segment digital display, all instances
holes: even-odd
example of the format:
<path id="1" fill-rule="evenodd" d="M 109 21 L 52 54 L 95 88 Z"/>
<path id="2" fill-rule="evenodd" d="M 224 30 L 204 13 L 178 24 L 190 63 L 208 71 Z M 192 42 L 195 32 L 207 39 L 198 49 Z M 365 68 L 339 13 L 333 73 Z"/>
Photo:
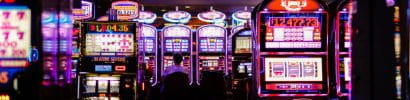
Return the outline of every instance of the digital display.
<path id="1" fill-rule="evenodd" d="M 1 7 L 0 8 L 0 24 L 1 22 L 0 31 L 0 67 L 24 67 L 28 66 L 27 58 L 28 58 L 30 54 L 31 34 L 31 10 L 24 6 L 3 6 Z"/>
<path id="2" fill-rule="evenodd" d="M 190 45 L 191 35 L 191 31 L 188 27 L 180 26 L 170 26 L 163 29 L 164 39 L 163 41 L 165 42 L 165 52 L 190 52 Z"/>
<path id="3" fill-rule="evenodd" d="M 235 51 L 233 52 L 238 53 L 251 53 L 251 48 L 252 50 L 251 45 L 251 37 L 236 37 L 235 44 L 236 42 L 235 47 Z"/>
<path id="4" fill-rule="evenodd" d="M 190 52 L 189 49 L 189 45 L 190 47 L 189 42 L 190 44 L 189 39 L 166 39 L 165 42 L 165 47 L 166 45 L 165 50 L 167 52 Z"/>
<path id="5" fill-rule="evenodd" d="M 81 9 L 72 9 L 72 14 L 75 20 L 88 19 L 93 17 L 93 12 L 94 8 L 93 7 L 93 3 L 91 2 L 86 1 L 82 0 L 81 3 Z"/>
<path id="6" fill-rule="evenodd" d="M 224 52 L 226 46 L 225 45 L 225 40 L 226 30 L 222 27 L 210 25 L 211 26 L 206 26 L 198 28 L 198 32 L 199 36 L 198 38 L 199 42 L 199 52 Z"/>
<path id="7" fill-rule="evenodd" d="M 137 2 L 129 1 L 115 1 L 117 2 L 113 2 L 111 8 L 112 6 L 112 8 L 117 10 L 117 18 L 122 20 L 126 20 L 134 18 L 137 18 L 139 14 L 138 13 L 138 4 Z"/>
<path id="8" fill-rule="evenodd" d="M 92 56 L 116 56 L 114 55 L 121 56 L 127 56 L 131 55 L 134 51 L 134 33 L 132 29 L 136 28 L 133 28 L 133 24 L 110 24 L 104 23 L 106 24 L 89 24 L 88 26 L 88 30 L 85 35 L 85 55 Z"/>
<path id="9" fill-rule="evenodd" d="M 326 46 L 325 44 L 326 36 L 325 29 L 321 28 L 325 25 L 325 13 L 283 13 L 277 14 L 263 13 L 262 16 L 263 19 L 261 23 L 265 23 L 261 30 L 261 36 L 262 42 L 261 47 L 266 50 L 286 50 L 293 49 L 291 50 L 306 49 L 314 50 L 318 49 L 322 49 Z"/>
<path id="10" fill-rule="evenodd" d="M 269 82 L 280 81 L 322 81 L 322 58 L 266 58 L 264 59 L 265 81 Z"/>
<path id="11" fill-rule="evenodd" d="M 95 71 L 98 72 L 111 72 L 112 70 L 112 66 L 110 65 L 95 65 Z"/>
<path id="12" fill-rule="evenodd" d="M 317 17 L 273 17 L 271 18 L 270 19 L 270 26 L 281 27 L 290 27 L 294 26 L 311 27 L 317 27 L 319 26 L 319 22 Z"/>
<path id="13" fill-rule="evenodd" d="M 140 42 L 139 40 L 139 51 L 152 52 L 157 48 L 155 46 L 156 42 L 156 28 L 152 26 L 144 25 L 142 27 L 142 34 L 141 38 L 142 38 Z"/>

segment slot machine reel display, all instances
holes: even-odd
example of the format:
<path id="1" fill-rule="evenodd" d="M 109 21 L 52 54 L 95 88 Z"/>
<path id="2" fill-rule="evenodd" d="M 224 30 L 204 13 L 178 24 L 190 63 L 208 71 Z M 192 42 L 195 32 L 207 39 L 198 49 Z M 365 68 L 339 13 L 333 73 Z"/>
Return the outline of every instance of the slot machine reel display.
<path id="1" fill-rule="evenodd" d="M 170 66 L 174 65 L 173 59 L 173 55 L 177 53 L 182 55 L 183 59 L 181 65 L 185 69 L 189 70 L 190 83 L 194 82 L 193 81 L 193 77 L 192 72 L 193 72 L 192 53 L 192 42 L 191 42 L 193 38 L 192 34 L 192 30 L 187 26 L 183 25 L 173 25 L 162 28 L 162 32 L 161 43 L 163 46 L 161 50 L 161 73 L 163 74 L 166 68 Z"/>
<path id="2" fill-rule="evenodd" d="M 208 25 L 202 26 L 197 29 L 197 33 L 198 35 L 196 40 L 197 46 L 197 65 L 197 83 L 199 84 L 201 77 L 201 73 L 206 72 L 220 72 L 225 74 L 223 75 L 228 75 L 227 60 L 228 55 L 227 54 L 227 46 L 226 42 L 227 38 L 227 30 L 223 27 L 215 25 Z"/>
<path id="3" fill-rule="evenodd" d="M 139 43 L 138 48 L 139 48 L 138 52 L 139 52 L 138 58 L 139 64 L 146 64 L 143 67 L 144 72 L 145 72 L 143 76 L 143 80 L 148 80 L 149 82 L 152 86 L 156 85 L 158 81 L 157 77 L 159 76 L 157 65 L 158 65 L 157 58 L 157 49 L 158 45 L 157 41 L 157 31 L 155 27 L 150 25 L 143 24 L 141 29 L 141 33 L 139 37 Z"/>
<path id="4" fill-rule="evenodd" d="M 136 38 L 137 27 L 136 23 L 130 22 L 85 22 L 82 26 L 83 33 L 81 37 L 83 37 L 81 41 L 82 43 L 81 56 L 79 70 L 79 87 L 85 87 L 85 89 L 81 88 L 79 93 L 81 98 L 90 99 L 109 99 L 107 98 L 116 99 L 127 99 L 132 98 L 137 94 L 135 93 L 136 87 L 136 83 L 135 85 L 136 77 L 137 63 L 135 46 Z"/>
<path id="5" fill-rule="evenodd" d="M 337 76 L 336 74 L 337 84 L 337 92 L 339 96 L 343 97 L 347 97 L 350 90 L 351 90 L 350 79 L 350 71 L 351 67 L 349 54 L 349 50 L 351 46 L 351 26 L 350 24 L 349 3 L 345 3 L 348 1 L 345 1 L 342 6 L 342 8 L 338 9 L 340 11 L 337 13 L 336 20 L 336 33 L 337 31 L 336 38 L 336 42 L 338 46 L 339 44 L 339 48 L 336 48 L 336 55 L 337 59 L 335 59 L 336 65 L 334 66 L 337 66 L 336 70 Z"/>
<path id="6" fill-rule="evenodd" d="M 27 6 L 7 5 L 0 5 L 0 22 L 2 23 L 0 27 L 0 95 L 3 95 L 3 97 L 12 98 L 18 95 L 18 91 L 21 89 L 15 88 L 22 83 L 16 83 L 19 79 L 18 75 L 23 72 L 30 66 L 30 62 L 33 61 L 33 57 L 38 57 L 38 54 L 33 54 L 32 49 L 35 50 L 31 46 L 31 15 L 31 10 Z"/>
<path id="7" fill-rule="evenodd" d="M 319 2 L 312 0 L 272 0 L 261 5 L 261 9 L 257 9 L 256 24 L 254 36 L 257 36 L 255 41 L 258 46 L 254 50 L 254 55 L 256 71 L 256 82 L 257 92 L 260 97 L 285 98 L 294 98 L 303 97 L 320 98 L 325 99 L 329 92 L 328 67 L 328 46 L 327 42 L 328 34 L 327 24 L 328 19 L 327 12 L 325 12 Z"/>

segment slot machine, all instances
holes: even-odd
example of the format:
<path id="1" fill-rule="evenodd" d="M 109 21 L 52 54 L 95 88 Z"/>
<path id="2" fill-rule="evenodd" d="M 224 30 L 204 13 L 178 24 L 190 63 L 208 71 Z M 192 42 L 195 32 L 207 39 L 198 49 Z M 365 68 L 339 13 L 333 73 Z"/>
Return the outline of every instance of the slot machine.
<path id="1" fill-rule="evenodd" d="M 247 94 L 249 94 L 247 88 L 250 88 L 251 84 L 251 79 L 253 75 L 252 60 L 252 31 L 249 25 L 245 24 L 245 25 L 235 27 L 232 31 L 231 29 L 232 33 L 229 37 L 231 44 L 231 49 L 230 53 L 232 56 L 232 77 L 233 75 L 232 87 L 234 95 L 234 99 L 241 99 L 246 98 Z"/>
<path id="2" fill-rule="evenodd" d="M 226 28 L 220 26 L 209 24 L 210 25 L 205 25 L 198 28 L 197 29 L 197 35 L 198 35 L 196 40 L 197 46 L 196 44 L 197 56 L 196 60 L 197 72 L 197 84 L 200 84 L 201 74 L 205 72 L 219 72 L 225 74 L 223 75 L 228 75 L 227 60 L 228 55 L 227 54 L 227 46 L 226 42 L 228 35 L 227 37 L 227 32 Z"/>
<path id="3" fill-rule="evenodd" d="M 349 55 L 349 53 L 351 45 L 351 24 L 349 10 L 351 5 L 346 1 L 341 3 L 339 10 L 336 17 L 336 41 L 335 43 L 340 47 L 336 48 L 336 56 L 335 54 L 336 59 L 335 63 L 338 68 L 336 68 L 336 73 L 337 73 L 336 77 L 337 81 L 337 94 L 342 98 L 347 99 L 348 94 L 349 96 L 349 92 L 351 89 L 351 84 L 349 83 L 351 79 L 350 72 L 351 66 L 351 59 Z"/>
<path id="4" fill-rule="evenodd" d="M 79 69 L 78 82 L 79 87 L 78 98 L 85 99 L 123 99 L 127 100 L 131 99 L 135 99 L 136 93 L 136 80 L 137 68 L 136 43 L 138 28 L 137 24 L 133 22 L 82 22 L 81 47 L 80 64 Z"/>
<path id="5" fill-rule="evenodd" d="M 309 98 L 317 100 L 324 99 L 328 96 L 329 92 L 328 61 L 329 63 L 328 50 L 328 14 L 319 2 L 314 0 L 265 0 L 260 4 L 260 8 L 256 9 L 256 20 L 254 20 L 256 25 L 254 34 L 255 38 L 256 47 L 253 52 L 256 79 L 255 80 L 256 90 L 259 97 L 286 99 L 292 98 L 296 99 L 303 98 Z"/>
<path id="6" fill-rule="evenodd" d="M 193 81 L 193 73 L 192 52 L 192 42 L 191 42 L 193 38 L 192 33 L 192 31 L 188 26 L 176 24 L 176 25 L 167 26 L 162 29 L 161 40 L 162 47 L 161 50 L 161 74 L 164 73 L 165 69 L 169 66 L 170 66 L 174 65 L 173 60 L 173 55 L 177 53 L 182 55 L 183 56 L 183 60 L 181 64 L 181 66 L 185 68 L 183 69 L 187 69 L 192 73 L 189 73 L 190 82 L 192 85 Z"/>
<path id="7" fill-rule="evenodd" d="M 144 11 L 144 7 L 142 5 L 142 9 L 139 13 L 139 17 L 136 19 L 132 19 L 139 22 L 140 23 L 144 23 L 141 27 L 140 33 L 138 37 L 138 74 L 137 79 L 138 87 L 142 88 L 138 88 L 139 92 L 139 95 L 143 95 L 148 93 L 147 92 L 151 87 L 156 85 L 158 81 L 159 72 L 159 64 L 157 60 L 158 60 L 158 36 L 156 27 L 155 27 L 149 24 L 154 22 L 156 20 L 157 16 L 156 14 L 150 11 Z M 144 96 L 139 96 L 142 97 Z"/>
<path id="8" fill-rule="evenodd" d="M 26 73 L 29 67 L 35 67 L 33 65 L 34 61 L 38 59 L 39 55 L 37 50 L 33 42 L 39 42 L 32 38 L 32 35 L 38 35 L 33 33 L 32 25 L 38 24 L 40 23 L 30 19 L 36 18 L 36 14 L 32 14 L 31 10 L 30 5 L 20 4 L 20 2 L 10 1 L 0 1 L 0 22 L 2 23 L 0 26 L 0 99 L 8 100 L 21 99 L 22 85 L 28 85 L 27 83 L 21 83 L 23 78 L 25 78 L 21 76 Z M 29 84 L 34 85 L 36 84 Z M 38 36 L 33 36 L 34 37 Z"/>
<path id="9" fill-rule="evenodd" d="M 140 75 L 143 81 L 148 81 L 147 83 L 145 82 L 141 82 L 139 83 L 144 84 L 142 87 L 146 87 L 144 85 L 150 85 L 152 86 L 156 85 L 158 81 L 157 77 L 159 76 L 158 69 L 158 64 L 157 60 L 158 54 L 157 50 L 158 45 L 157 41 L 158 41 L 157 29 L 153 26 L 145 24 L 143 24 L 141 29 L 141 33 L 138 40 L 139 40 L 138 51 L 139 52 L 138 57 L 139 65 L 146 65 L 141 69 L 138 70 L 144 71 L 143 75 Z M 142 71 L 141 73 L 138 74 L 142 74 Z"/>

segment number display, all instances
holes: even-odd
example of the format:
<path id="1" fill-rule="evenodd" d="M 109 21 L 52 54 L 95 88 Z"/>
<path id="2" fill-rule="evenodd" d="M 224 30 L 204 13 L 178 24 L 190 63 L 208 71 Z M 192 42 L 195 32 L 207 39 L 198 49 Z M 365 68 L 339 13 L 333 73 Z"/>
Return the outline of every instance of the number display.
<path id="1" fill-rule="evenodd" d="M 314 27 L 319 26 L 319 23 L 317 18 L 313 17 L 307 17 L 303 18 L 297 17 L 274 17 L 270 19 L 270 25 L 273 26 L 285 26 L 283 27 L 288 26 L 312 26 Z"/>

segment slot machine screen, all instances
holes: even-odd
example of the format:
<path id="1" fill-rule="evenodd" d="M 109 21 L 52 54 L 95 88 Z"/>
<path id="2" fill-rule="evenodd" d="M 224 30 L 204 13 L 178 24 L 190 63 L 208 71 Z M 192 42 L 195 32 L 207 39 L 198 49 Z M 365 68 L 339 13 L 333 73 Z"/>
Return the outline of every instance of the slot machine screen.
<path id="1" fill-rule="evenodd" d="M 250 53 L 251 49 L 252 49 L 251 46 L 251 37 L 236 37 L 235 44 L 236 42 L 235 47 L 235 53 Z"/>
<path id="2" fill-rule="evenodd" d="M 0 22 L 2 23 L 0 27 L 0 67 L 27 67 L 28 65 L 28 59 L 30 54 L 31 34 L 31 29 L 30 25 L 31 21 L 31 14 L 30 9 L 24 6 L 3 6 L 1 7 L 0 8 Z"/>
<path id="3" fill-rule="evenodd" d="M 134 37 L 133 24 L 123 24 L 117 23 L 119 24 L 88 24 L 88 30 L 85 35 L 85 55 L 90 56 L 128 56 L 133 54 L 134 48 Z"/>
<path id="4" fill-rule="evenodd" d="M 190 52 L 190 35 L 191 31 L 188 28 L 184 27 L 169 27 L 162 32 L 164 32 L 165 42 L 165 52 Z"/>
<path id="5" fill-rule="evenodd" d="M 265 69 L 265 81 L 270 82 L 274 82 L 293 81 L 322 81 L 323 79 L 322 74 L 322 67 L 323 63 L 322 62 L 322 58 L 318 57 L 319 58 L 265 58 L 264 63 Z"/>
<path id="6" fill-rule="evenodd" d="M 153 53 L 156 48 L 155 46 L 156 40 L 156 29 L 154 27 L 144 26 L 146 25 L 142 26 L 142 36 L 143 34 L 142 38 L 143 38 L 141 42 L 140 40 L 140 45 L 144 45 L 143 46 L 139 46 L 140 51 L 145 51 L 147 53 Z"/>
<path id="7" fill-rule="evenodd" d="M 326 29 L 324 28 L 326 24 L 325 19 L 327 14 L 323 13 L 262 13 L 261 23 L 265 23 L 261 27 L 261 47 L 263 51 L 272 50 L 324 50 L 326 45 Z"/>
<path id="8" fill-rule="evenodd" d="M 212 27 L 207 26 L 205 27 L 201 27 L 203 28 L 198 29 L 199 38 L 199 52 L 224 52 L 226 46 L 225 45 L 225 35 L 226 31 L 224 28 L 220 27 L 210 26 Z"/>

